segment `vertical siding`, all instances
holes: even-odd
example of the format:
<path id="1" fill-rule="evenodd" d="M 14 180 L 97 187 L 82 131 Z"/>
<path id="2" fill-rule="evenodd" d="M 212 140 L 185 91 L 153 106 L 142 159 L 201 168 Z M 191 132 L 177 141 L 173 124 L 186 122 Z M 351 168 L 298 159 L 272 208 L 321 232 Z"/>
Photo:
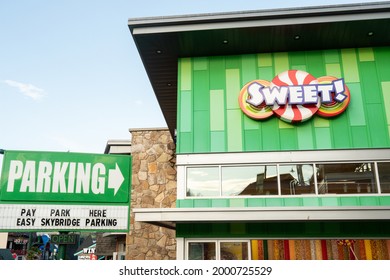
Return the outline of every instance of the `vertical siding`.
<path id="1" fill-rule="evenodd" d="M 178 153 L 263 151 L 365 148 L 390 147 L 390 46 L 380 48 L 369 48 L 279 53 L 272 53 L 193 58 L 184 58 L 179 60 L 178 95 L 178 124 L 177 149 Z M 248 82 L 255 79 L 272 80 L 274 76 L 289 69 L 297 69 L 304 70 L 316 77 L 328 75 L 343 78 L 351 93 L 351 102 L 344 113 L 334 118 L 327 119 L 315 116 L 303 123 L 291 125 L 281 121 L 273 116 L 266 120 L 259 121 L 248 118 L 239 108 L 238 97 L 241 88 Z"/>

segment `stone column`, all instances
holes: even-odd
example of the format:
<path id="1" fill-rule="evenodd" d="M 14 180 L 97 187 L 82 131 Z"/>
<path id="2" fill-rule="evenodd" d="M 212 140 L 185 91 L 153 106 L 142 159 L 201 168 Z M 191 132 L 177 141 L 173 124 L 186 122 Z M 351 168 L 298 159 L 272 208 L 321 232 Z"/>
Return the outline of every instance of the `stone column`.
<path id="1" fill-rule="evenodd" d="M 132 155 L 132 179 L 131 202 L 131 208 L 167 208 L 176 207 L 176 168 L 175 145 L 168 129 L 131 129 L 132 141 L 131 147 Z M 174 260 L 176 257 L 176 239 L 174 230 L 134 221 L 134 215 L 131 209 L 130 214 L 130 231 L 127 235 L 126 246 L 126 259 L 133 260 Z"/>

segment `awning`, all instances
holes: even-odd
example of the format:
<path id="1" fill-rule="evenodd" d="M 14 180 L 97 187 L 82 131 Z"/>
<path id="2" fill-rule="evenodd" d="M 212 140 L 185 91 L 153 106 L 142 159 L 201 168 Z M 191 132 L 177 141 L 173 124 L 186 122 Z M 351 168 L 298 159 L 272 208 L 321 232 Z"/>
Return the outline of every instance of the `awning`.
<path id="1" fill-rule="evenodd" d="M 175 229 L 176 223 L 198 223 L 235 222 L 265 222 L 276 221 L 280 222 L 303 221 L 347 221 L 370 220 L 390 220 L 390 206 L 376 207 L 350 207 L 347 206 L 343 207 L 265 207 L 219 208 L 137 208 L 133 209 L 136 222 L 143 222 L 173 229 Z"/>

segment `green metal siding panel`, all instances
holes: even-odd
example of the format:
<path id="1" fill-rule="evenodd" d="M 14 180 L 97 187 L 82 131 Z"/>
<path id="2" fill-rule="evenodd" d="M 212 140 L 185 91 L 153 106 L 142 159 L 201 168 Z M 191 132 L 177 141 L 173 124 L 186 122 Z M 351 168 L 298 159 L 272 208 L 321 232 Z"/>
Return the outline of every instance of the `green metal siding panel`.
<path id="1" fill-rule="evenodd" d="M 210 93 L 210 129 L 212 131 L 220 131 L 225 129 L 225 109 L 224 94 L 223 90 L 211 90 Z"/>
<path id="2" fill-rule="evenodd" d="M 227 109 L 237 109 L 239 108 L 238 99 L 238 92 L 239 94 L 241 88 L 240 81 L 240 73 L 239 69 L 227 69 L 226 72 L 226 103 Z"/>
<path id="3" fill-rule="evenodd" d="M 264 137 L 262 138 L 263 150 L 268 151 L 279 150 L 280 148 L 279 127 L 278 122 L 279 120 L 275 118 L 270 118 L 272 119 L 267 120 L 262 123 L 261 132 L 261 133 Z"/>
<path id="4" fill-rule="evenodd" d="M 195 201 L 194 199 L 193 205 L 194 203 L 194 208 L 203 207 L 211 207 L 212 204 L 211 203 L 212 200 L 208 199 L 196 199 Z"/>
<path id="5" fill-rule="evenodd" d="M 210 145 L 211 151 L 216 152 L 226 152 L 226 145 L 225 138 L 226 140 L 225 133 L 222 131 L 211 131 L 211 133 L 210 137 L 211 137 L 210 141 Z"/>
<path id="6" fill-rule="evenodd" d="M 262 198 L 248 198 L 247 205 L 249 207 L 263 207 L 267 206 L 265 204 L 266 199 Z"/>
<path id="7" fill-rule="evenodd" d="M 303 199 L 303 206 L 307 207 L 314 206 L 312 207 L 317 206 L 321 206 L 321 198 L 319 197 L 307 197 Z"/>
<path id="8" fill-rule="evenodd" d="M 326 119 L 318 116 L 314 116 L 313 119 L 314 127 L 330 127 L 330 123 L 329 119 Z"/>
<path id="9" fill-rule="evenodd" d="M 380 103 L 382 100 L 380 85 L 377 75 L 375 62 L 361 62 L 359 66 L 360 70 L 360 77 L 362 88 L 364 94 L 363 98 L 365 103 Z"/>
<path id="10" fill-rule="evenodd" d="M 347 85 L 351 93 L 351 100 L 349 105 L 346 111 L 349 116 L 350 123 L 352 126 L 361 125 L 366 125 L 365 114 L 364 105 L 360 83 L 348 83 Z"/>
<path id="11" fill-rule="evenodd" d="M 358 51 L 359 61 L 373 61 L 375 60 L 374 55 L 373 49 L 371 48 L 359 48 Z"/>
<path id="12" fill-rule="evenodd" d="M 322 128 L 315 128 L 316 142 L 316 148 L 321 149 L 328 149 L 332 148 L 331 134 L 329 128 L 325 128 L 321 127 Z"/>
<path id="13" fill-rule="evenodd" d="M 255 55 L 243 55 L 241 61 L 241 74 L 242 84 L 244 84 L 250 81 L 257 79 L 257 56 Z"/>
<path id="14" fill-rule="evenodd" d="M 264 80 L 271 81 L 275 75 L 273 68 L 274 67 L 259 67 L 258 70 L 258 78 Z"/>
<path id="15" fill-rule="evenodd" d="M 230 206 L 229 201 L 229 199 L 212 199 L 211 202 L 212 207 L 216 208 L 223 207 L 228 207 Z"/>
<path id="16" fill-rule="evenodd" d="M 230 232 L 231 234 L 236 236 L 239 235 L 245 235 L 246 231 L 247 232 L 246 228 L 246 224 L 240 223 L 234 223 L 230 224 Z"/>
<path id="17" fill-rule="evenodd" d="M 381 196 L 377 195 L 363 196 L 354 196 L 310 196 L 300 197 L 294 196 L 272 197 L 256 197 L 242 198 L 238 197 L 226 198 L 217 198 L 213 199 L 209 198 L 199 199 L 177 199 L 177 207 L 181 208 L 190 207 L 188 208 L 199 207 L 271 207 L 312 206 L 316 206 L 320 207 L 323 206 L 327 207 L 332 206 L 390 206 L 390 196 Z"/>
<path id="18" fill-rule="evenodd" d="M 176 224 L 176 237 L 193 238 L 245 238 L 268 239 L 313 238 L 328 238 L 337 239 L 341 237 L 346 238 L 360 239 L 369 238 L 388 238 L 390 230 L 390 221 L 356 221 L 352 222 L 338 221 L 332 221 L 316 222 L 309 221 L 305 222 L 275 222 L 253 223 L 227 223 L 209 224 L 205 223 L 187 224 Z"/>
<path id="19" fill-rule="evenodd" d="M 308 122 L 305 122 L 297 126 L 298 150 L 309 150 L 314 149 L 314 141 L 313 134 L 312 123 Z"/>
<path id="20" fill-rule="evenodd" d="M 382 89 L 384 101 L 384 108 L 385 108 L 387 124 L 390 125 L 390 81 L 386 81 L 388 82 L 382 82 Z"/>
<path id="21" fill-rule="evenodd" d="M 246 207 L 247 205 L 247 199 L 241 198 L 234 198 L 236 199 L 231 199 L 230 202 L 230 207 Z"/>
<path id="22" fill-rule="evenodd" d="M 293 66 L 300 65 L 306 65 L 306 56 L 304 52 L 291 52 L 293 53 L 289 53 L 289 62 L 293 69 L 297 69 Z"/>
<path id="23" fill-rule="evenodd" d="M 235 151 L 274 151 L 291 149 L 296 150 L 385 147 L 390 147 L 390 92 L 390 75 L 388 70 L 390 63 L 390 47 L 368 49 L 351 49 L 282 53 L 276 53 L 179 59 L 178 104 L 178 138 L 177 153 Z M 338 117 L 327 119 L 316 116 L 301 124 L 290 124 L 280 121 L 274 116 L 262 121 L 253 120 L 242 113 L 238 103 L 238 95 L 242 86 L 250 80 L 257 79 L 272 80 L 275 74 L 294 68 L 305 68 L 311 74 L 315 76 L 329 75 L 344 78 L 351 93 L 351 101 L 346 111 Z M 202 139 L 208 143 L 203 145 L 196 143 Z M 379 124 L 383 119 L 386 124 Z M 199 114 L 202 120 L 196 119 Z M 382 132 L 374 133 L 378 129 Z M 180 143 L 183 139 L 187 143 Z"/>
<path id="24" fill-rule="evenodd" d="M 210 105 L 209 88 L 209 72 L 207 71 L 201 70 L 203 71 L 194 71 L 193 75 L 194 85 L 196 85 L 193 89 L 193 101 L 194 111 L 209 110 Z"/>
<path id="25" fill-rule="evenodd" d="M 321 202 L 321 206 L 328 206 L 326 207 L 334 206 L 338 206 L 340 205 L 339 198 L 337 197 L 320 197 Z"/>
<path id="26" fill-rule="evenodd" d="M 277 207 L 284 206 L 284 199 L 282 198 L 267 198 L 265 202 L 266 202 L 266 206 L 269 207 Z"/>
<path id="27" fill-rule="evenodd" d="M 389 144 L 389 140 L 388 135 L 389 135 L 387 123 L 385 118 L 381 104 L 367 104 L 367 109 L 368 125 L 371 138 L 371 147 L 387 147 Z"/>
<path id="28" fill-rule="evenodd" d="M 262 140 L 261 134 L 259 129 L 254 129 L 256 130 L 245 130 L 244 135 L 244 149 L 247 151 L 257 151 L 261 150 L 261 146 Z"/>
<path id="29" fill-rule="evenodd" d="M 280 135 L 281 149 L 284 150 L 296 150 L 298 149 L 297 136 L 295 127 L 290 129 L 281 129 L 280 131 Z"/>
<path id="30" fill-rule="evenodd" d="M 208 68 L 208 58 L 206 57 L 198 57 L 193 59 L 193 68 L 195 71 L 198 70 L 207 70 Z"/>
<path id="31" fill-rule="evenodd" d="M 251 130 L 255 129 L 260 130 L 261 122 L 255 120 L 250 118 L 245 118 L 243 119 L 244 123 L 244 129 L 247 130 Z"/>
<path id="32" fill-rule="evenodd" d="M 289 70 L 290 66 L 289 62 L 289 58 L 288 53 L 274 53 L 273 58 L 274 56 L 274 66 L 275 74 L 281 73 L 285 71 Z"/>
<path id="33" fill-rule="evenodd" d="M 386 113 L 386 118 L 388 127 L 389 135 L 389 140 L 390 138 L 390 82 L 382 82 L 382 89 L 384 101 L 384 109 Z"/>
<path id="34" fill-rule="evenodd" d="M 359 205 L 359 198 L 357 197 L 340 197 L 339 200 L 341 205 L 339 206 L 352 206 Z"/>
<path id="35" fill-rule="evenodd" d="M 190 199 L 185 199 L 183 200 L 177 200 L 176 202 L 176 206 L 179 208 L 193 208 L 194 206 L 194 200 Z"/>
<path id="36" fill-rule="evenodd" d="M 177 136 L 178 150 L 183 153 L 189 153 L 193 152 L 193 133 L 189 133 L 183 132 L 185 133 L 179 133 Z"/>
<path id="37" fill-rule="evenodd" d="M 342 77 L 341 73 L 341 69 L 340 64 L 332 63 L 334 64 L 326 64 L 326 75 L 337 77 Z"/>
<path id="38" fill-rule="evenodd" d="M 380 205 L 381 206 L 390 206 L 390 196 L 380 196 L 382 197 L 378 197 Z"/>
<path id="39" fill-rule="evenodd" d="M 263 67 L 272 66 L 272 54 L 270 53 L 262 53 L 257 55 L 257 59 L 258 59 L 257 63 L 259 67 Z"/>
<path id="40" fill-rule="evenodd" d="M 179 100 L 180 108 L 179 118 L 180 126 L 180 131 L 183 132 L 191 132 L 192 130 L 192 92 L 190 91 L 183 91 L 185 90 L 181 91 L 179 96 L 180 96 Z"/>
<path id="41" fill-rule="evenodd" d="M 343 114 L 337 117 L 337 121 L 331 122 L 330 125 L 333 137 L 332 139 L 333 141 L 333 147 L 336 148 L 347 148 L 351 147 L 351 140 L 349 126 L 349 122 L 347 114 Z"/>
<path id="42" fill-rule="evenodd" d="M 374 50 L 374 54 L 377 67 L 378 71 L 381 81 L 390 81 L 390 66 L 389 68 L 390 63 L 390 59 L 389 48 L 387 47 L 384 47 L 380 48 L 375 48 Z"/>
<path id="43" fill-rule="evenodd" d="M 360 148 L 368 147 L 369 145 L 368 135 L 367 130 L 365 126 L 353 126 L 352 128 L 351 126 L 352 143 L 353 147 Z"/>
<path id="44" fill-rule="evenodd" d="M 364 206 L 380 206 L 379 200 L 378 197 L 374 196 L 375 197 L 359 197 L 359 205 Z"/>
<path id="45" fill-rule="evenodd" d="M 293 197 L 291 198 L 284 198 L 284 206 L 289 207 L 294 207 L 303 206 L 303 199 L 301 198 L 297 198 Z"/>
<path id="46" fill-rule="evenodd" d="M 331 64 L 329 63 L 334 63 L 338 64 L 340 61 L 340 55 L 338 50 L 324 50 L 323 53 L 324 58 L 325 62 L 326 63 Z"/>
<path id="47" fill-rule="evenodd" d="M 226 69 L 238 69 L 240 66 L 241 60 L 241 56 L 227 56 L 225 60 L 226 65 Z"/>
<path id="48" fill-rule="evenodd" d="M 307 68 L 306 65 L 291 65 L 291 69 L 305 71 L 307 72 Z"/>
<path id="49" fill-rule="evenodd" d="M 326 68 L 324 63 L 324 59 L 321 51 L 312 51 L 310 52 L 306 52 L 306 56 L 307 64 L 306 71 L 315 77 L 320 77 L 325 75 L 326 73 Z"/>
<path id="50" fill-rule="evenodd" d="M 194 114 L 194 150 L 197 151 L 202 152 L 206 152 L 210 151 L 210 130 L 209 111 L 195 111 Z"/>
<path id="51" fill-rule="evenodd" d="M 189 58 L 183 58 L 179 60 L 180 64 L 180 72 L 179 70 L 180 76 L 180 85 L 181 85 L 180 89 L 183 90 L 191 90 L 192 88 L 192 80 L 191 59 Z"/>
<path id="52" fill-rule="evenodd" d="M 346 83 L 357 82 L 359 82 L 359 73 L 356 54 L 356 50 L 354 49 L 342 49 L 341 52 L 343 68 L 343 76 Z"/>
<path id="53" fill-rule="evenodd" d="M 242 151 L 243 146 L 242 143 L 242 119 L 241 121 L 242 116 L 242 112 L 238 109 L 234 110 L 228 110 L 227 113 L 227 143 L 228 151 L 231 152 Z"/>
<path id="54" fill-rule="evenodd" d="M 224 57 L 210 57 L 209 65 L 210 73 L 210 89 L 213 90 L 217 90 L 224 89 L 226 84 L 225 67 L 225 61 Z"/>

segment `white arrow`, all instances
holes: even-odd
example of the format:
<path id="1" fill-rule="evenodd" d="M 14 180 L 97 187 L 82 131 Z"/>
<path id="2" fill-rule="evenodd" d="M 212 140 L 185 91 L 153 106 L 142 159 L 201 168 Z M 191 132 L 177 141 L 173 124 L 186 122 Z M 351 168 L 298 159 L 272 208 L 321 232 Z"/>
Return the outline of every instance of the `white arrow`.
<path id="1" fill-rule="evenodd" d="M 124 180 L 123 174 L 122 173 L 117 163 L 115 169 L 111 169 L 109 170 L 108 187 L 114 189 L 114 197 L 121 186 Z"/>

